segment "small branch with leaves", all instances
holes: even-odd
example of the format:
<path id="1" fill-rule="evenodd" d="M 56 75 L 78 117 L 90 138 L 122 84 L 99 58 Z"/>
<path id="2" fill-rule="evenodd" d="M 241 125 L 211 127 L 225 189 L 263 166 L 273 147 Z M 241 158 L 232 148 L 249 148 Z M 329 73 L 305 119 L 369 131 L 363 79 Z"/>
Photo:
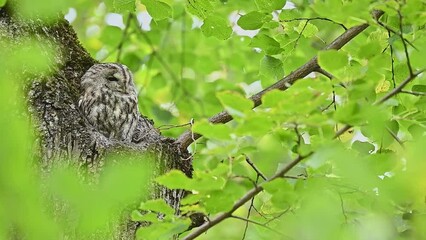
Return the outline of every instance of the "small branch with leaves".
<path id="1" fill-rule="evenodd" d="M 262 96 L 271 91 L 275 89 L 283 91 L 287 90 L 288 88 L 298 80 L 303 78 L 315 71 L 318 71 L 320 68 L 317 62 L 317 55 L 310 60 L 306 63 L 282 79 L 270 86 L 261 91 L 249 98 L 254 104 L 254 108 L 262 104 L 261 100 Z M 337 50 L 341 48 L 351 40 L 366 29 L 369 25 L 366 23 L 351 28 L 347 30 L 326 47 L 324 50 L 336 49 Z M 201 135 L 196 133 L 194 134 L 189 130 L 184 133 L 177 138 L 176 143 L 180 145 L 181 149 L 185 149 L 193 142 L 201 137 Z M 208 119 L 211 123 L 215 124 L 222 123 L 227 123 L 233 119 L 231 115 L 228 112 L 224 111 L 213 116 Z M 373 18 L 378 19 L 383 15 L 383 11 L 373 11 Z"/>
<path id="2" fill-rule="evenodd" d="M 303 160 L 315 153 L 311 151 L 309 154 L 303 155 L 299 155 L 292 161 L 270 178 L 250 190 L 232 206 L 231 210 L 220 214 L 210 220 L 189 234 L 183 239 L 193 239 L 205 232 L 209 229 L 226 219 L 234 217 L 233 213 L 239 208 L 251 200 L 252 202 L 254 197 L 264 190 L 263 185 L 272 181 L 278 178 L 284 178 L 289 171 Z M 277 89 L 286 90 L 290 85 L 298 79 L 294 77 L 300 76 L 299 74 L 308 72 L 309 71 L 318 71 L 319 68 L 316 61 L 316 56 L 307 63 L 280 81 L 261 92 L 255 95 L 251 99 L 255 103 L 255 107 L 261 104 L 261 96 L 272 89 Z M 400 93 L 406 93 L 403 88 L 421 74 L 425 70 L 421 70 L 414 72 L 409 57 L 407 45 L 402 35 L 402 27 L 401 28 L 401 41 L 403 42 L 404 50 L 407 62 L 407 67 L 409 71 L 409 76 L 397 86 L 373 104 L 378 105 L 385 103 L 388 100 Z M 331 44 L 326 49 L 338 49 L 363 30 L 368 26 L 364 24 L 350 29 L 339 37 Z M 232 118 L 227 112 L 223 112 L 212 117 L 211 120 L 214 123 L 218 123 L 222 121 L 226 122 L 231 120 Z M 333 138 L 337 138 L 353 127 L 350 125 L 346 125 L 338 131 L 337 131 Z M 376 12 L 375 19 L 378 19 L 382 12 Z M 346 218 L 345 212 L 342 201 L 342 210 Z M 400 24 L 402 25 L 402 16 L 400 13 Z M 295 128 L 296 133 L 300 136 L 297 131 L 297 128 Z M 397 138 L 395 134 L 392 135 Z M 197 138 L 201 136 L 198 134 Z"/>

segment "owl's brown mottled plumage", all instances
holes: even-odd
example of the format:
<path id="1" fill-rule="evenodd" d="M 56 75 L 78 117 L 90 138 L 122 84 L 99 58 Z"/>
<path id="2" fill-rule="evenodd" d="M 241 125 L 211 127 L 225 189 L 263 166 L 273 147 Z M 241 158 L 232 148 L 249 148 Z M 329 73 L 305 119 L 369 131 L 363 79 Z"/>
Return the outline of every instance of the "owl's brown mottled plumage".
<path id="1" fill-rule="evenodd" d="M 116 63 L 103 63 L 94 65 L 81 77 L 81 85 L 82 93 L 79 102 L 80 109 L 90 124 L 98 131 L 107 137 L 118 140 L 130 142 L 138 123 L 139 115 L 137 92 L 133 80 L 132 74 L 126 66 Z"/>

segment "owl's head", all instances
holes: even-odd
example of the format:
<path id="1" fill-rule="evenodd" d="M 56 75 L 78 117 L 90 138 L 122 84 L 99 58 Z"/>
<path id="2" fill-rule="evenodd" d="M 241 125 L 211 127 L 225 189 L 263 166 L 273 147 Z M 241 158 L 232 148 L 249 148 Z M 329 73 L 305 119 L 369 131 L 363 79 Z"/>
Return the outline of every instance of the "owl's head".
<path id="1" fill-rule="evenodd" d="M 89 68 L 86 73 L 82 76 L 81 81 L 81 86 L 84 91 L 90 90 L 88 91 L 94 90 L 105 87 L 112 91 L 124 94 L 128 94 L 135 93 L 135 86 L 133 81 L 133 77 L 131 71 L 124 65 L 117 63 L 102 63 L 100 64 L 96 64 Z"/>

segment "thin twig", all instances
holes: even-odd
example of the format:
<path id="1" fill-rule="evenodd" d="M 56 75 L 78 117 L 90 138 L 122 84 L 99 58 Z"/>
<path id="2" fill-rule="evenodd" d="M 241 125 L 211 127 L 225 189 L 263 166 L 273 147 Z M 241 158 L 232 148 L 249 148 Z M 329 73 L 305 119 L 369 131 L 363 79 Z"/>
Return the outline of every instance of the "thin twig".
<path id="1" fill-rule="evenodd" d="M 247 162 L 255 171 L 263 180 L 267 180 L 266 176 L 262 173 L 260 169 L 253 163 L 247 155 L 243 155 L 245 156 L 246 163 Z"/>
<path id="2" fill-rule="evenodd" d="M 388 127 L 386 127 L 386 128 L 388 132 L 399 144 L 402 148 L 404 148 L 404 144 L 394 132 Z"/>
<path id="3" fill-rule="evenodd" d="M 403 41 L 407 43 L 412 47 L 417 50 L 417 49 L 414 44 L 413 44 L 402 36 L 402 32 L 400 33 L 394 30 L 390 27 L 386 25 L 386 24 L 380 21 L 376 20 L 376 23 L 385 29 L 389 32 L 390 32 L 398 36 L 403 39 Z"/>
<path id="4" fill-rule="evenodd" d="M 412 68 L 410 59 L 406 42 L 405 41 L 403 35 L 403 17 L 400 11 L 400 9 L 397 10 L 397 11 L 399 18 L 399 27 L 400 33 L 399 37 L 400 37 L 404 48 L 404 52 L 406 57 L 407 65 L 410 75 L 411 76 L 413 76 L 414 73 Z"/>
<path id="5" fill-rule="evenodd" d="M 328 77 L 331 83 L 332 89 L 332 99 L 331 103 L 321 110 L 323 112 L 327 110 L 332 106 L 334 106 L 334 110 L 336 111 L 337 110 L 336 97 L 335 87 L 333 83 L 332 84 L 332 79 L 335 77 L 330 73 L 321 68 L 320 68 L 316 71 L 319 73 L 320 73 L 325 76 Z M 339 83 L 345 88 L 347 87 L 342 84 L 343 83 Z"/>
<path id="6" fill-rule="evenodd" d="M 247 176 L 238 175 L 234 175 L 229 177 L 231 179 L 239 178 L 244 179 L 245 179 L 249 181 L 253 184 L 253 187 L 257 187 L 258 186 L 258 182 L 256 179 L 256 181 Z"/>
<path id="7" fill-rule="evenodd" d="M 280 213 L 276 216 L 275 216 L 271 219 L 269 219 L 269 220 L 264 223 L 267 224 L 268 224 L 273 221 L 279 218 L 285 214 L 290 211 L 291 208 L 289 206 L 287 209 Z"/>
<path id="8" fill-rule="evenodd" d="M 402 90 L 399 92 L 412 95 L 417 96 L 426 96 L 426 92 L 422 92 L 410 91 Z"/>
<path id="9" fill-rule="evenodd" d="M 330 80 L 334 78 L 334 76 L 330 73 L 321 68 L 319 68 L 315 71 L 325 76 L 330 79 Z"/>
<path id="10" fill-rule="evenodd" d="M 394 52 L 392 44 L 389 42 L 390 51 L 391 63 L 391 71 L 392 77 L 391 75 L 393 86 L 394 89 L 396 86 L 395 76 L 394 59 Z M 390 37 L 390 32 L 388 29 L 388 41 Z"/>
<path id="11" fill-rule="evenodd" d="M 292 239 L 291 237 L 287 236 L 284 234 L 276 230 L 261 223 L 248 219 L 233 215 L 229 216 L 232 218 L 238 219 L 244 221 L 248 223 L 251 223 L 265 228 L 269 230 L 282 236 L 285 236 L 287 238 Z"/>
<path id="12" fill-rule="evenodd" d="M 117 58 L 117 62 L 120 62 L 120 58 L 121 56 L 124 43 L 127 37 L 127 33 L 130 25 L 131 23 L 131 19 L 133 18 L 133 14 L 131 13 L 129 13 L 127 19 L 124 31 L 120 42 L 117 48 L 118 49 Z"/>
<path id="13" fill-rule="evenodd" d="M 307 21 L 320 20 L 327 21 L 331 22 L 340 26 L 346 31 L 347 29 L 345 25 L 341 23 L 339 23 L 331 19 L 322 17 L 305 18 L 301 17 L 303 18 L 295 18 L 287 20 L 281 20 L 281 22 L 285 22 L 302 21 Z"/>
<path id="14" fill-rule="evenodd" d="M 247 217 L 245 218 L 249 219 L 250 215 L 251 215 L 251 211 L 254 206 L 254 201 L 255 197 L 254 196 L 251 200 L 249 208 L 247 213 Z M 243 234 L 242 240 L 244 240 L 248 229 L 249 224 L 248 224 L 249 222 L 247 221 L 245 225 L 245 228 Z M 256 184 L 258 183 L 259 177 L 260 176 L 258 173 L 256 180 Z"/>
<path id="15" fill-rule="evenodd" d="M 303 33 L 307 26 L 309 22 L 309 20 L 306 20 L 304 25 L 303 25 L 302 29 L 299 34 L 295 41 L 295 43 L 293 47 L 293 49 L 296 49 L 299 41 L 301 37 L 303 34 Z"/>
<path id="16" fill-rule="evenodd" d="M 191 122 L 188 122 L 188 123 L 177 125 L 162 125 L 158 127 L 158 130 L 167 130 L 175 128 L 183 127 L 191 125 Z"/>
<path id="17" fill-rule="evenodd" d="M 302 141 L 302 138 L 300 133 L 299 132 L 297 123 L 295 123 L 295 125 L 294 130 L 297 136 L 297 138 L 296 142 L 299 147 Z"/>
<path id="18" fill-rule="evenodd" d="M 286 175 L 284 176 L 283 177 L 283 178 L 294 179 L 301 179 L 306 180 L 307 178 L 307 177 L 303 175 L 297 176 L 290 176 Z"/>
<path id="19" fill-rule="evenodd" d="M 346 225 L 348 223 L 348 219 L 344 206 L 343 197 L 342 199 L 341 193 L 339 193 L 340 203 L 341 208 L 343 216 L 344 216 L 345 221 Z"/>
<path id="20" fill-rule="evenodd" d="M 152 56 L 156 57 L 159 62 L 170 76 L 175 83 L 180 87 L 180 83 L 178 78 L 169 65 L 161 56 L 158 52 L 155 46 L 151 40 L 148 36 L 142 29 L 141 27 L 137 28 L 139 29 L 139 32 L 146 42 L 150 47 L 152 52 Z M 137 22 L 138 26 L 139 26 L 139 22 Z"/>
<path id="21" fill-rule="evenodd" d="M 127 35 L 130 24 L 130 19 L 134 16 L 130 13 L 129 12 L 128 16 L 122 36 L 116 48 L 115 48 L 111 51 L 105 56 L 100 60 L 101 62 L 108 58 L 110 56 L 117 51 L 118 51 L 117 56 L 117 62 L 120 62 L 120 58 L 122 51 L 123 46 L 128 34 Z"/>
<path id="22" fill-rule="evenodd" d="M 268 218 L 263 214 L 262 214 L 253 204 L 252 209 L 254 209 L 257 213 L 258 214 L 262 217 L 266 219 Z"/>

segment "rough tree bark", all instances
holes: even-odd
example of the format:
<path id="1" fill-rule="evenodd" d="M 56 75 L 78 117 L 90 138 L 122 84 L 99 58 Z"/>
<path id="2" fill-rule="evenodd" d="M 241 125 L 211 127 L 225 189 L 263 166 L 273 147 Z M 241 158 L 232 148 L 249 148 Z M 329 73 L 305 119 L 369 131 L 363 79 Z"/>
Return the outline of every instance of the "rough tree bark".
<path id="1" fill-rule="evenodd" d="M 77 107 L 77 102 L 80 95 L 80 77 L 96 62 L 80 44 L 73 29 L 62 16 L 58 16 L 56 21 L 48 23 L 35 19 L 24 19 L 19 17 L 10 5 L 0 8 L 0 42 L 7 41 L 17 45 L 22 45 L 22 39 L 29 37 L 36 40 L 39 45 L 46 50 L 56 49 L 53 59 L 45 59 L 52 62 L 52 74 L 36 76 L 32 76 L 27 87 L 27 98 L 31 116 L 38 131 L 39 157 L 40 165 L 43 172 L 48 172 L 55 162 L 74 159 L 71 164 L 86 170 L 92 174 L 98 174 L 102 169 L 106 155 L 111 152 L 125 152 L 129 150 L 144 153 L 151 153 L 155 160 L 155 175 L 159 175 L 171 169 L 178 169 L 184 172 L 187 176 L 191 177 L 192 171 L 192 164 L 190 156 L 187 151 L 180 148 L 173 139 L 163 137 L 152 125 L 148 129 L 140 125 L 138 135 L 134 137 L 135 141 L 131 143 L 113 141 L 98 133 L 87 124 Z M 170 190 L 157 186 L 152 197 L 161 197 L 178 211 L 179 203 L 184 194 L 183 190 Z M 137 223 L 133 224 L 127 224 L 127 228 L 115 238 L 129 239 L 133 238 Z"/>

